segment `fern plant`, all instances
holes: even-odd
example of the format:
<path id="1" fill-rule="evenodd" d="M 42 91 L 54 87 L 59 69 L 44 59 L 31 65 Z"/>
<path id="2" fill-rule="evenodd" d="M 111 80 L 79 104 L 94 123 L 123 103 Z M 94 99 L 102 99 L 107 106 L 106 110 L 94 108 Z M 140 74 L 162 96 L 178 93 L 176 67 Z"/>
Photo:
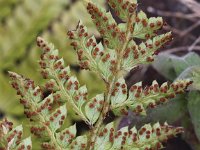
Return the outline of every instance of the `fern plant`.
<path id="1" fill-rule="evenodd" d="M 16 89 L 17 94 L 21 96 L 20 102 L 24 107 L 24 114 L 32 121 L 31 133 L 41 138 L 43 142 L 41 146 L 44 149 L 67 150 L 78 149 L 97 150 L 110 149 L 108 150 L 125 149 L 142 150 L 159 149 L 163 148 L 162 143 L 172 137 L 184 131 L 181 127 L 172 127 L 166 123 L 162 125 L 158 123 L 152 125 L 147 123 L 140 129 L 125 127 L 117 130 L 114 121 L 104 125 L 104 120 L 107 116 L 108 112 L 112 111 L 115 115 L 120 116 L 127 115 L 129 109 L 138 115 L 146 115 L 146 110 L 167 102 L 170 99 L 183 92 L 191 82 L 190 80 L 177 80 L 171 84 L 165 83 L 160 86 L 154 80 L 151 86 L 143 88 L 142 82 L 137 83 L 128 90 L 124 78 L 126 73 L 140 64 L 147 64 L 153 61 L 159 49 L 172 39 L 171 32 L 166 33 L 158 36 L 155 32 L 163 26 L 163 22 L 162 18 L 147 18 L 146 14 L 142 11 L 137 12 L 137 0 L 127 1 L 129 0 L 106 0 L 115 13 L 124 23 L 117 24 L 113 18 L 111 13 L 107 12 L 90 1 L 84 1 L 86 8 L 103 39 L 102 42 L 97 42 L 94 36 L 90 36 L 87 31 L 87 27 L 80 21 L 75 30 L 68 32 L 68 36 L 72 41 L 71 45 L 73 46 L 78 56 L 78 61 L 82 69 L 85 69 L 93 72 L 103 80 L 105 84 L 105 91 L 92 97 L 88 94 L 86 85 L 81 85 L 76 77 L 70 73 L 70 67 L 65 65 L 63 58 L 58 56 L 58 50 L 53 46 L 40 37 L 37 38 L 37 44 L 42 50 L 41 58 L 39 62 L 41 69 L 42 76 L 47 80 L 45 88 L 51 91 L 51 94 L 46 96 L 43 92 L 44 87 L 36 86 L 32 80 L 12 72 L 9 73 L 12 80 L 11 85 Z M 67 117 L 67 107 L 71 107 L 76 115 L 77 115 L 90 127 L 90 131 L 84 135 L 77 136 L 76 124 L 64 129 L 62 127 Z M 139 43 L 135 39 L 138 39 L 143 42 Z"/>

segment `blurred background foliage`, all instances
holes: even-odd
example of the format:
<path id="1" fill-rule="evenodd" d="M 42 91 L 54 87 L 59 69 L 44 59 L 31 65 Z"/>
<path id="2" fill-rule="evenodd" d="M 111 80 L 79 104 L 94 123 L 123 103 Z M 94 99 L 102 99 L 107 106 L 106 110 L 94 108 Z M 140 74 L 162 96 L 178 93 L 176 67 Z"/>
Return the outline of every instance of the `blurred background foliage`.
<path id="1" fill-rule="evenodd" d="M 76 54 L 70 45 L 70 42 L 66 35 L 67 31 L 75 29 L 80 18 L 88 28 L 89 33 L 95 35 L 99 42 L 101 39 L 83 5 L 82 0 L 0 0 L 0 91 L 0 119 L 5 116 L 17 124 L 23 123 L 27 134 L 29 124 L 23 113 L 23 109 L 19 102 L 15 92 L 10 86 L 7 74 L 8 70 L 14 71 L 34 80 L 37 84 L 44 85 L 44 80 L 41 79 L 39 67 L 37 61 L 40 55 L 40 50 L 36 45 L 36 37 L 41 36 L 50 42 L 54 43 L 56 48 L 60 49 L 60 55 L 64 57 L 66 63 L 71 66 L 73 73 L 77 75 L 82 84 L 86 84 L 89 90 L 91 96 L 102 91 L 104 86 L 100 79 L 93 74 L 87 71 L 81 70 L 77 64 Z M 188 77 L 194 79 L 195 83 L 190 92 L 179 96 L 168 104 L 149 111 L 149 117 L 139 117 L 131 113 L 120 122 L 120 126 L 129 125 L 135 125 L 140 126 L 144 123 L 161 121 L 162 122 L 166 121 L 177 126 L 184 126 L 186 131 L 184 135 L 173 140 L 166 145 L 166 150 L 192 150 L 190 149 L 200 150 L 199 142 L 200 138 L 200 115 L 199 117 L 200 96 L 199 92 L 200 88 L 200 73 L 198 65 L 200 65 L 199 53 L 200 47 L 200 17 L 200 4 L 199 0 L 167 0 L 163 1 L 153 0 L 139 0 L 139 9 L 143 9 L 150 16 L 162 16 L 168 24 L 162 30 L 172 30 L 174 34 L 174 41 L 160 51 L 164 52 L 158 58 L 153 65 L 145 66 L 141 66 L 137 69 L 132 70 L 126 77 L 126 82 L 129 87 L 135 83 L 140 81 L 144 81 L 144 86 L 149 84 L 156 79 L 160 84 L 166 81 L 172 82 L 179 77 L 183 78 Z M 88 127 L 83 123 L 78 121 L 78 118 L 69 111 L 68 120 L 66 126 L 77 121 L 78 129 L 80 133 Z M 109 8 L 104 0 L 92 0 L 100 6 L 108 9 Z M 106 121 L 115 118 L 111 113 Z M 39 149 L 38 147 L 37 141 L 35 145 L 35 149 Z M 121 22 L 114 14 L 116 21 Z"/>
<path id="2" fill-rule="evenodd" d="M 21 117 L 23 110 L 16 100 L 16 95 L 9 85 L 7 75 L 7 71 L 10 70 L 15 71 L 28 77 L 36 81 L 36 83 L 43 83 L 38 69 L 38 65 L 37 61 L 40 55 L 40 51 L 35 42 L 37 36 L 42 36 L 50 42 L 54 43 L 56 47 L 60 50 L 61 55 L 65 58 L 67 64 L 70 64 L 75 73 L 77 73 L 81 81 L 87 82 L 87 84 L 90 84 L 89 89 L 90 90 L 95 93 L 101 89 L 101 83 L 98 87 L 92 82 L 98 80 L 93 74 L 85 71 L 80 72 L 79 68 L 76 63 L 76 56 L 67 38 L 66 34 L 68 30 L 75 29 L 78 22 L 81 18 L 86 25 L 90 28 L 90 32 L 97 34 L 92 22 L 88 19 L 89 17 L 81 1 L 57 0 L 58 1 L 52 0 L 25 0 L 7 1 L 1 0 L 0 3 L 0 46 L 1 55 L 0 56 L 0 70 L 1 68 L 0 80 L 1 84 L 0 89 L 1 93 L 0 98 L 0 111 L 8 116 Z M 100 3 L 102 6 L 103 4 L 101 1 Z M 13 108 L 15 109 L 8 109 Z"/>
<path id="3" fill-rule="evenodd" d="M 56 48 L 60 49 L 60 55 L 64 57 L 66 64 L 70 65 L 73 72 L 78 76 L 79 80 L 82 84 L 86 84 L 92 97 L 95 93 L 99 93 L 102 89 L 104 85 L 94 74 L 86 71 L 80 71 L 79 67 L 76 62 L 77 58 L 75 53 L 70 45 L 70 42 L 66 35 L 68 30 L 75 29 L 77 24 L 80 19 L 88 26 L 90 33 L 94 33 L 97 37 L 99 36 L 87 13 L 86 9 L 81 1 L 59 0 L 0 0 L 0 53 L 1 51 L 0 60 L 0 118 L 5 116 L 15 123 L 19 124 L 23 123 L 27 134 L 28 134 L 28 122 L 23 113 L 23 108 L 20 104 L 15 92 L 11 87 L 9 83 L 9 79 L 7 75 L 7 71 L 10 70 L 14 71 L 34 80 L 38 85 L 44 84 L 44 79 L 43 81 L 40 72 L 38 62 L 40 55 L 40 50 L 36 44 L 36 37 L 41 36 L 50 42 L 54 43 Z M 73 123 L 74 121 L 79 119 L 68 109 L 68 121 L 65 126 Z M 98 0 L 99 5 L 104 6 L 104 1 Z"/>

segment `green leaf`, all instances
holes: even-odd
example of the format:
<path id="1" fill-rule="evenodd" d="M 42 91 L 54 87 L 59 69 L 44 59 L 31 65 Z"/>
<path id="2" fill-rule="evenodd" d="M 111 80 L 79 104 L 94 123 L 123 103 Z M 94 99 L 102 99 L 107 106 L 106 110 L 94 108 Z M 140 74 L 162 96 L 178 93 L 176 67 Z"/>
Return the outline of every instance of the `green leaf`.
<path id="1" fill-rule="evenodd" d="M 194 52 L 191 52 L 189 53 L 183 57 L 184 61 L 187 61 L 185 62 L 189 65 L 187 66 L 198 65 L 200 64 L 200 58 L 198 54 Z"/>
<path id="2" fill-rule="evenodd" d="M 117 16 L 124 21 L 129 21 L 127 20 L 131 17 L 129 16 L 135 15 L 136 12 L 137 0 L 132 0 L 131 2 L 127 0 L 122 0 L 121 2 L 114 0 L 109 0 L 108 3 L 110 6 L 114 11 Z"/>
<path id="3" fill-rule="evenodd" d="M 87 95 L 88 97 L 88 94 L 86 86 L 85 85 L 81 87 L 77 90 L 79 91 L 76 91 L 75 95 L 74 93 L 74 99 L 76 104 L 80 110 L 81 110 L 81 109 L 83 105 L 86 101 L 88 99 Z"/>
<path id="4" fill-rule="evenodd" d="M 11 149 L 16 147 L 17 146 L 17 142 L 20 140 L 22 135 L 23 129 L 22 125 L 20 125 L 18 126 L 13 129 L 11 130 L 13 131 L 10 131 L 7 137 L 8 143 L 8 148 L 12 148 Z"/>
<path id="5" fill-rule="evenodd" d="M 129 136 L 132 136 L 132 144 L 131 142 L 126 144 L 125 145 L 126 148 L 130 147 L 133 149 L 137 149 L 139 150 L 139 148 L 143 149 L 148 148 L 162 149 L 163 148 L 162 143 L 162 141 L 168 140 L 170 137 L 171 136 L 175 136 L 178 134 L 183 132 L 183 129 L 178 127 L 177 128 L 170 126 L 166 123 L 163 125 L 159 125 L 161 124 L 157 123 L 152 126 L 149 124 L 147 124 L 142 127 L 137 131 L 134 126 L 130 131 Z M 167 131 L 169 132 L 166 132 Z"/>
<path id="6" fill-rule="evenodd" d="M 124 51 L 123 56 L 123 62 L 122 67 L 125 71 L 129 71 L 133 68 L 138 66 L 140 64 L 147 64 L 151 63 L 156 55 L 157 50 L 162 46 L 171 40 L 171 32 L 168 32 L 168 33 L 156 36 L 154 38 L 150 39 L 148 39 L 145 43 L 143 42 L 139 45 L 138 46 L 135 42 L 131 41 L 128 46 L 126 50 Z"/>
<path id="7" fill-rule="evenodd" d="M 122 103 L 126 100 L 127 96 L 127 86 L 125 82 L 124 78 L 121 78 L 116 81 L 118 82 L 116 82 L 111 95 L 111 105 L 114 106 L 114 105 Z"/>
<path id="8" fill-rule="evenodd" d="M 116 149 L 121 149 L 122 145 L 124 145 L 126 143 L 124 142 L 125 140 L 124 140 L 125 138 L 124 137 L 129 134 L 129 131 L 128 131 L 128 126 L 124 127 L 117 131 L 116 136 L 115 136 L 113 144 L 110 150 L 116 150 Z M 125 139 L 128 140 L 129 138 Z M 124 144 L 122 144 L 123 142 Z"/>
<path id="9" fill-rule="evenodd" d="M 83 100 L 80 104 L 79 102 L 77 103 L 75 98 L 74 95 L 76 95 L 82 89 L 79 90 L 80 85 L 78 80 L 75 76 L 71 76 L 69 67 L 65 67 L 64 62 L 64 60 L 58 56 L 58 50 L 54 48 L 53 44 L 47 42 L 40 37 L 37 38 L 37 43 L 39 47 L 43 50 L 41 57 L 40 65 L 42 69 L 42 74 L 44 78 L 48 78 L 56 80 L 55 81 L 55 82 L 59 88 L 60 94 L 61 92 L 61 97 L 65 99 L 65 101 L 69 102 L 70 105 L 73 109 L 78 115 L 83 120 L 88 123 L 88 121 L 86 117 L 82 112 L 82 109 L 79 107 L 82 106 Z M 86 88 L 83 89 L 86 90 Z"/>
<path id="10" fill-rule="evenodd" d="M 162 54 L 158 55 L 157 59 L 153 65 L 156 70 L 164 76 L 169 79 L 173 80 L 178 76 L 186 69 L 189 67 L 195 66 L 200 64 L 200 58 L 197 53 L 191 52 L 186 55 L 181 57 L 170 54 Z"/>
<path id="11" fill-rule="evenodd" d="M 200 77 L 200 65 L 196 66 L 189 67 L 178 76 L 178 79 L 186 79 L 188 78 L 192 80 L 193 82 L 193 83 L 190 88 L 191 89 L 200 90 L 200 79 L 199 81 Z"/>
<path id="12" fill-rule="evenodd" d="M 120 30 L 112 16 L 110 12 L 107 12 L 98 6 L 93 3 L 89 2 L 87 8 L 88 12 L 91 16 L 95 25 L 96 25 L 97 29 L 102 36 L 104 41 L 104 46 L 105 44 L 108 48 L 113 49 L 120 45 L 120 43 L 123 43 L 123 40 L 120 40 L 120 39 L 122 36 L 120 32 Z"/>
<path id="13" fill-rule="evenodd" d="M 188 98 L 188 108 L 190 115 L 194 128 L 196 135 L 199 141 L 200 141 L 200 125 L 199 127 L 200 123 L 200 113 L 199 109 L 200 103 L 200 94 L 199 90 L 198 92 L 196 91 L 192 91 L 194 92 L 190 92 Z"/>
<path id="14" fill-rule="evenodd" d="M 39 103 L 39 108 L 44 108 L 42 109 L 41 109 L 41 113 L 45 116 L 49 114 L 49 110 L 48 107 L 50 107 L 50 106 L 53 102 L 54 101 L 53 94 L 50 94 L 49 96 L 44 99 L 44 100 Z"/>
<path id="15" fill-rule="evenodd" d="M 97 44 L 96 40 L 94 36 L 88 36 L 87 27 L 83 25 L 81 21 L 80 20 L 75 31 L 68 31 L 68 35 L 72 42 L 71 43 L 72 47 L 73 46 L 77 53 L 79 61 L 79 64 L 82 68 L 87 69 L 89 68 L 91 70 L 97 73 L 98 73 L 99 69 L 98 67 L 98 63 L 104 53 L 104 49 L 102 44 L 101 43 L 101 42 Z"/>
<path id="16" fill-rule="evenodd" d="M 36 124 L 32 124 L 31 128 L 30 126 L 30 131 L 33 135 L 37 137 L 41 137 L 41 135 L 44 141 L 46 140 L 49 140 L 49 134 L 47 129 L 46 131 L 46 129 L 42 123 L 34 123 Z"/>
<path id="17" fill-rule="evenodd" d="M 72 125 L 74 126 L 70 126 L 70 127 L 65 129 L 62 131 L 58 133 L 56 133 L 56 138 L 58 142 L 58 143 L 62 146 L 60 147 L 67 148 L 72 141 L 73 141 L 76 136 L 76 125 Z"/>
<path id="18" fill-rule="evenodd" d="M 71 150 L 77 150 L 81 149 L 82 150 L 86 150 L 87 142 L 87 136 L 85 135 L 83 136 L 79 136 L 71 143 L 69 147 L 70 149 Z"/>
<path id="19" fill-rule="evenodd" d="M 16 149 L 20 149 L 20 148 L 24 150 L 31 150 L 32 148 L 32 144 L 31 137 L 29 137 L 25 139 L 20 142 L 20 143 L 16 148 Z"/>
<path id="20" fill-rule="evenodd" d="M 190 79 L 186 79 L 184 80 L 177 80 L 173 83 L 170 85 L 169 85 L 166 83 L 164 83 L 159 87 L 158 83 L 155 81 L 153 81 L 152 85 L 142 89 L 142 84 L 141 82 L 137 83 L 131 87 L 129 91 L 128 98 L 124 102 L 114 105 L 112 105 L 112 109 L 115 113 L 117 109 L 117 113 L 121 112 L 121 114 L 125 114 L 123 112 L 125 111 L 127 107 L 131 109 L 134 113 L 142 115 L 146 115 L 146 109 L 150 108 L 154 108 L 159 105 L 162 104 L 166 103 L 169 99 L 173 98 L 178 94 L 184 92 L 185 89 L 191 84 L 191 80 Z"/>
<path id="21" fill-rule="evenodd" d="M 155 125 L 146 124 L 138 130 L 134 127 L 129 130 L 127 126 L 120 129 L 120 130 L 116 131 L 114 130 L 114 126 L 112 121 L 111 123 L 107 124 L 105 128 L 101 129 L 99 133 L 96 141 L 94 147 L 95 150 L 103 149 L 106 150 L 127 149 L 135 150 L 152 149 L 163 149 L 162 142 L 167 140 L 171 137 L 175 136 L 178 134 L 183 132 L 183 128 L 179 127 L 175 127 L 169 126 L 166 122 L 163 126 L 158 123 L 154 124 Z"/>
<path id="22" fill-rule="evenodd" d="M 172 62 L 177 75 L 178 75 L 182 72 L 187 68 L 191 66 L 199 65 L 200 63 L 200 59 L 199 55 L 193 52 L 189 53 L 186 55 L 182 57 L 174 57 L 174 59 L 172 59 Z"/>
<path id="23" fill-rule="evenodd" d="M 43 101 L 41 96 L 39 102 L 37 96 L 38 92 L 41 92 L 41 89 L 35 86 L 34 82 L 15 73 L 10 72 L 10 76 L 12 80 L 12 84 L 15 89 L 16 89 L 18 94 L 20 94 L 22 98 L 21 102 L 25 107 L 25 114 L 26 114 L 28 118 L 32 119 L 34 122 L 33 126 L 31 128 L 31 132 L 37 136 L 42 137 L 45 142 L 41 145 L 44 149 L 51 148 L 56 148 L 56 149 L 60 147 L 54 137 L 57 130 L 62 126 L 67 115 L 67 112 L 66 105 L 61 106 L 57 109 L 53 108 L 52 103 L 57 102 L 56 100 L 58 100 L 58 96 L 61 97 L 57 92 L 48 96 L 47 96 Z M 76 82 L 78 80 L 73 80 L 76 81 L 75 85 L 78 86 L 78 82 Z M 83 93 L 84 89 L 85 88 L 80 89 Z M 54 111 L 53 112 L 50 110 L 54 109 Z"/>
<path id="24" fill-rule="evenodd" d="M 29 137 L 25 139 L 22 140 L 23 129 L 22 125 L 20 125 L 14 128 L 12 128 L 13 123 L 8 121 L 7 119 L 2 120 L 4 121 L 0 121 L 0 149 L 10 150 L 11 149 L 19 149 L 30 150 L 32 149 L 32 145 L 31 138 Z"/>
<path id="25" fill-rule="evenodd" d="M 108 124 L 103 128 L 101 130 L 99 133 L 98 137 L 97 138 L 94 146 L 94 150 L 100 150 L 100 149 L 104 150 L 108 150 L 112 147 L 112 143 L 110 143 L 110 136 L 111 132 L 113 136 L 114 136 L 113 134 L 115 130 L 114 129 L 114 123 L 112 122 Z"/>
<path id="26" fill-rule="evenodd" d="M 66 105 L 62 105 L 64 106 L 61 106 L 57 109 L 48 117 L 50 122 L 50 127 L 53 132 L 54 132 L 61 127 L 64 122 L 65 117 L 66 119 L 67 113 Z"/>
<path id="27" fill-rule="evenodd" d="M 128 114 L 129 109 L 126 105 L 122 105 L 118 107 L 114 106 L 116 107 L 113 107 L 113 110 L 112 110 L 115 115 L 119 116 L 123 115 L 127 116 Z"/>
<path id="28" fill-rule="evenodd" d="M 172 61 L 172 60 L 175 56 L 167 54 L 164 54 L 160 53 L 156 58 L 156 59 L 153 64 L 153 67 L 161 74 L 168 79 L 170 79 L 172 82 L 177 76 L 177 75 L 174 68 Z"/>
<path id="29" fill-rule="evenodd" d="M 160 29 L 163 25 L 163 19 L 160 17 L 154 18 L 156 17 L 152 17 L 148 19 L 146 15 L 143 11 L 141 11 L 137 14 L 136 23 L 134 24 L 134 28 L 133 37 L 141 39 L 147 39 L 152 37 L 156 35 L 155 32 L 156 30 Z"/>
<path id="30" fill-rule="evenodd" d="M 100 41 L 100 43 L 97 44 L 96 39 L 95 40 L 94 36 L 90 37 L 88 36 L 87 29 L 82 23 L 81 21 L 80 21 L 75 31 L 69 31 L 68 34 L 69 37 L 72 41 L 71 45 L 73 46 L 77 53 L 79 61 L 79 66 L 80 64 L 81 68 L 88 69 L 96 73 L 102 78 L 107 81 L 109 80 L 109 78 L 113 73 L 113 67 L 116 61 L 116 55 L 115 51 L 111 49 L 106 49 L 108 50 L 104 51 L 104 48 Z"/>
<path id="31" fill-rule="evenodd" d="M 79 82 L 77 78 L 73 76 L 72 76 L 66 81 L 65 88 L 66 88 L 68 93 L 69 93 L 70 96 L 73 96 L 76 91 L 78 91 L 79 87 Z"/>
<path id="32" fill-rule="evenodd" d="M 85 107 L 85 112 L 87 117 L 90 121 L 90 123 L 91 125 L 95 123 L 99 117 L 101 111 L 103 106 L 104 100 L 104 94 L 100 94 L 98 95 L 97 95 L 88 102 Z"/>
<path id="33" fill-rule="evenodd" d="M 166 120 L 171 124 L 172 124 L 178 120 L 179 120 L 184 117 L 188 110 L 187 107 L 187 98 L 186 94 L 181 94 L 179 95 L 178 95 L 170 101 L 164 104 L 160 105 L 160 106 L 153 109 L 150 109 L 147 111 L 148 115 L 146 116 L 135 117 L 135 115 L 131 115 L 129 119 L 135 124 L 136 122 L 136 126 L 139 124 L 144 124 L 148 122 L 155 122 L 159 120 L 159 122 L 165 122 Z"/>
<path id="34" fill-rule="evenodd" d="M 103 76 L 105 80 L 105 81 L 109 82 L 112 78 L 113 74 L 116 70 L 115 71 L 115 66 L 117 62 L 116 61 L 117 58 L 116 53 L 114 50 L 108 49 L 107 50 L 104 54 L 100 62 L 99 63 L 99 67 L 102 71 Z"/>

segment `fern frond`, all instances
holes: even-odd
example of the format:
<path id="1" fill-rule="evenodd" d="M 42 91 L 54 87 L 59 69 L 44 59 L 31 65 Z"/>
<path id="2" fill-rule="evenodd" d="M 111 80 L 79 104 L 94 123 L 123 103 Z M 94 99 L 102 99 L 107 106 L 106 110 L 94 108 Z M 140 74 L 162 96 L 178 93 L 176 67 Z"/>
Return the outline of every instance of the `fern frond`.
<path id="1" fill-rule="evenodd" d="M 112 94 L 111 105 L 111 109 L 115 114 L 120 115 L 127 115 L 128 113 L 128 109 L 132 110 L 134 112 L 139 115 L 139 114 L 146 115 L 146 109 L 149 108 L 154 108 L 158 105 L 166 103 L 168 100 L 174 98 L 178 94 L 183 93 L 186 88 L 192 83 L 192 81 L 188 79 L 184 80 L 178 80 L 173 82 L 172 84 L 164 83 L 159 87 L 158 83 L 154 80 L 151 86 L 148 86 L 143 89 L 142 86 L 142 82 L 137 83 L 130 88 L 129 92 L 127 92 L 126 84 L 125 83 L 124 79 L 120 79 L 115 83 L 115 87 Z"/>
<path id="2" fill-rule="evenodd" d="M 37 40 L 38 45 L 43 51 L 41 58 L 40 65 L 42 69 L 42 74 L 44 78 L 47 78 L 54 79 L 56 84 L 65 100 L 69 102 L 73 108 L 76 113 L 86 122 L 88 122 L 87 118 L 86 118 L 81 109 L 82 105 L 84 104 L 87 99 L 87 90 L 85 86 L 81 87 L 80 86 L 77 78 L 73 76 L 70 75 L 70 68 L 65 66 L 63 58 L 59 58 L 58 54 L 58 50 L 56 50 L 52 44 L 49 44 L 41 38 L 39 37 Z"/>
<path id="3" fill-rule="evenodd" d="M 161 28 L 162 28 L 162 27 L 164 23 L 163 24 L 163 19 L 160 17 L 155 18 L 157 17 L 155 17 L 147 18 L 147 15 L 142 11 L 140 11 L 137 15 L 134 26 L 133 24 L 134 28 L 134 31 L 132 37 L 142 39 L 148 39 L 154 37 L 156 35 L 156 31 Z"/>
<path id="4" fill-rule="evenodd" d="M 42 39 L 43 38 L 38 38 L 37 41 L 39 47 L 43 49 L 43 54 L 41 55 L 41 59 L 40 64 L 42 69 L 42 73 L 44 77 L 45 78 L 49 78 L 54 80 L 54 82 L 50 82 L 54 85 L 57 86 L 58 91 L 60 91 L 61 97 L 63 97 L 65 101 L 70 103 L 73 109 L 81 118 L 83 120 L 87 123 L 91 125 L 93 125 L 97 120 L 100 114 L 101 109 L 104 101 L 104 96 L 102 95 L 98 95 L 93 98 L 90 100 L 88 100 L 88 95 L 86 86 L 80 86 L 78 79 L 70 74 L 70 69 L 69 67 L 65 67 L 64 60 L 58 56 L 58 50 L 55 49 L 52 44 L 49 44 Z M 84 113 L 82 108 L 86 103 L 85 114 Z M 92 102 L 95 107 L 93 106 L 92 108 Z"/>
<path id="5" fill-rule="evenodd" d="M 117 25 L 110 12 L 105 12 L 105 10 L 104 10 L 91 2 L 89 2 L 87 6 L 88 13 L 92 16 L 91 17 L 99 32 L 102 36 L 104 40 L 104 45 L 111 49 L 112 49 L 116 48 L 119 44 L 119 43 L 124 42 L 121 40 L 124 40 L 124 33 L 121 33 L 120 29 Z"/>
<path id="6" fill-rule="evenodd" d="M 7 119 L 2 120 L 4 121 L 0 121 L 0 149 L 7 150 L 11 149 L 26 150 L 30 150 L 32 149 L 32 145 L 31 138 L 29 137 L 25 139 L 22 140 L 23 129 L 22 125 L 20 125 L 14 128 L 12 127 L 13 125 L 13 123 L 8 121 Z"/>
<path id="7" fill-rule="evenodd" d="M 80 21 L 75 31 L 69 31 L 68 34 L 69 37 L 72 41 L 71 45 L 73 46 L 76 51 L 77 52 L 80 66 L 85 69 L 89 69 L 97 74 L 106 81 L 108 82 L 109 79 L 112 75 L 115 70 L 116 59 L 116 55 L 115 51 L 107 49 L 105 52 L 103 45 L 102 46 L 101 42 L 97 44 L 96 40 L 94 36 L 89 37 L 87 31 L 87 29 Z"/>
<path id="8" fill-rule="evenodd" d="M 25 113 L 27 117 L 31 119 L 31 120 L 35 122 L 32 124 L 31 131 L 34 135 L 41 137 L 42 137 L 50 142 L 46 143 L 43 143 L 41 147 L 50 149 L 51 148 L 60 150 L 64 148 L 70 144 L 75 136 L 76 132 L 71 130 L 66 134 L 65 141 L 66 139 L 70 142 L 69 143 L 63 144 L 62 142 L 64 138 L 65 137 L 61 138 L 59 137 L 67 132 L 65 131 L 57 132 L 58 129 L 63 125 L 64 121 L 67 116 L 67 112 L 66 105 L 61 106 L 56 109 L 53 109 L 53 103 L 54 103 L 56 99 L 53 94 L 51 94 L 45 98 L 43 98 L 42 92 L 40 88 L 35 86 L 34 82 L 29 79 L 27 79 L 15 73 L 9 72 L 10 76 L 12 80 L 12 86 L 16 89 L 18 94 L 22 97 L 20 101 L 20 103 L 24 105 Z M 69 127 L 72 128 L 75 130 L 74 127 Z M 72 138 L 72 134 L 73 132 L 73 136 Z M 69 135 L 71 136 L 66 136 Z"/>
<path id="9" fill-rule="evenodd" d="M 128 149 L 133 150 L 145 150 L 154 149 L 158 150 L 163 148 L 162 143 L 162 142 L 166 142 L 169 138 L 174 137 L 178 134 L 183 132 L 183 128 L 179 127 L 175 128 L 175 127 L 170 126 L 166 123 L 163 125 L 159 125 L 161 124 L 157 123 L 152 126 L 149 124 L 147 124 L 142 127 L 138 130 L 134 127 L 130 129 L 129 130 L 127 126 L 120 129 L 120 130 L 116 131 L 113 122 L 112 122 L 108 124 L 103 128 L 102 128 L 97 137 L 97 138 L 96 142 L 94 146 L 94 150 L 98 150 L 102 149 L 107 150 L 117 150 L 121 149 L 126 150 Z"/>
<path id="10" fill-rule="evenodd" d="M 159 48 L 163 47 L 164 45 L 172 40 L 172 36 L 171 32 L 169 32 L 167 33 L 153 37 L 152 39 L 148 39 L 146 42 L 142 42 L 142 43 L 138 45 L 133 41 L 131 41 L 125 50 L 123 54 L 123 58 L 122 69 L 125 71 L 129 71 L 133 68 L 137 67 L 140 64 L 146 64 L 150 63 L 154 61 L 154 58 L 158 53 Z"/>

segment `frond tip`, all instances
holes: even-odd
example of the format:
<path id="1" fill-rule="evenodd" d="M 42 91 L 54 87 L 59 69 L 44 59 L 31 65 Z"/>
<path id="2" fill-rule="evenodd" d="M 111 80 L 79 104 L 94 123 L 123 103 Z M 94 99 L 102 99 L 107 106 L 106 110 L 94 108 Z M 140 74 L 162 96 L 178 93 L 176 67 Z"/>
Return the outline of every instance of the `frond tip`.
<path id="1" fill-rule="evenodd" d="M 55 49 L 53 44 L 46 42 L 43 38 L 39 37 L 37 39 L 37 43 L 40 48 L 41 48 L 43 52 L 41 56 L 41 59 L 39 63 L 41 67 L 42 71 L 41 72 L 44 78 L 46 78 L 50 79 L 54 81 L 56 87 L 58 87 L 58 91 L 56 92 L 60 92 L 61 96 L 62 97 L 63 97 L 65 101 L 69 102 L 75 112 L 80 116 L 82 120 L 89 124 L 89 121 L 82 111 L 82 105 L 86 102 L 87 98 L 87 90 L 86 86 L 84 86 L 80 87 L 79 81 L 76 77 L 71 75 L 70 67 L 68 65 L 66 68 L 65 64 L 64 59 L 59 57 L 59 53 L 57 49 Z"/>
<path id="2" fill-rule="evenodd" d="M 109 5 L 110 5 L 110 6 L 114 11 L 116 15 L 124 21 L 128 21 L 128 20 L 130 17 L 131 16 L 136 14 L 137 2 L 137 0 L 132 0 L 131 2 L 128 0 L 122 0 L 118 1 L 114 0 L 107 0 Z"/>
<path id="3" fill-rule="evenodd" d="M 71 44 L 74 48 L 76 51 L 78 56 L 79 62 L 80 67 L 84 69 L 89 69 L 89 70 L 94 72 L 106 81 L 108 82 L 109 79 L 115 71 L 116 59 L 116 55 L 115 51 L 111 50 L 105 50 L 105 49 L 101 42 L 97 43 L 96 40 L 97 39 L 93 36 L 88 36 L 87 27 L 83 25 L 81 21 L 80 20 L 75 31 L 69 31 L 68 34 L 69 38 L 72 40 Z"/>

